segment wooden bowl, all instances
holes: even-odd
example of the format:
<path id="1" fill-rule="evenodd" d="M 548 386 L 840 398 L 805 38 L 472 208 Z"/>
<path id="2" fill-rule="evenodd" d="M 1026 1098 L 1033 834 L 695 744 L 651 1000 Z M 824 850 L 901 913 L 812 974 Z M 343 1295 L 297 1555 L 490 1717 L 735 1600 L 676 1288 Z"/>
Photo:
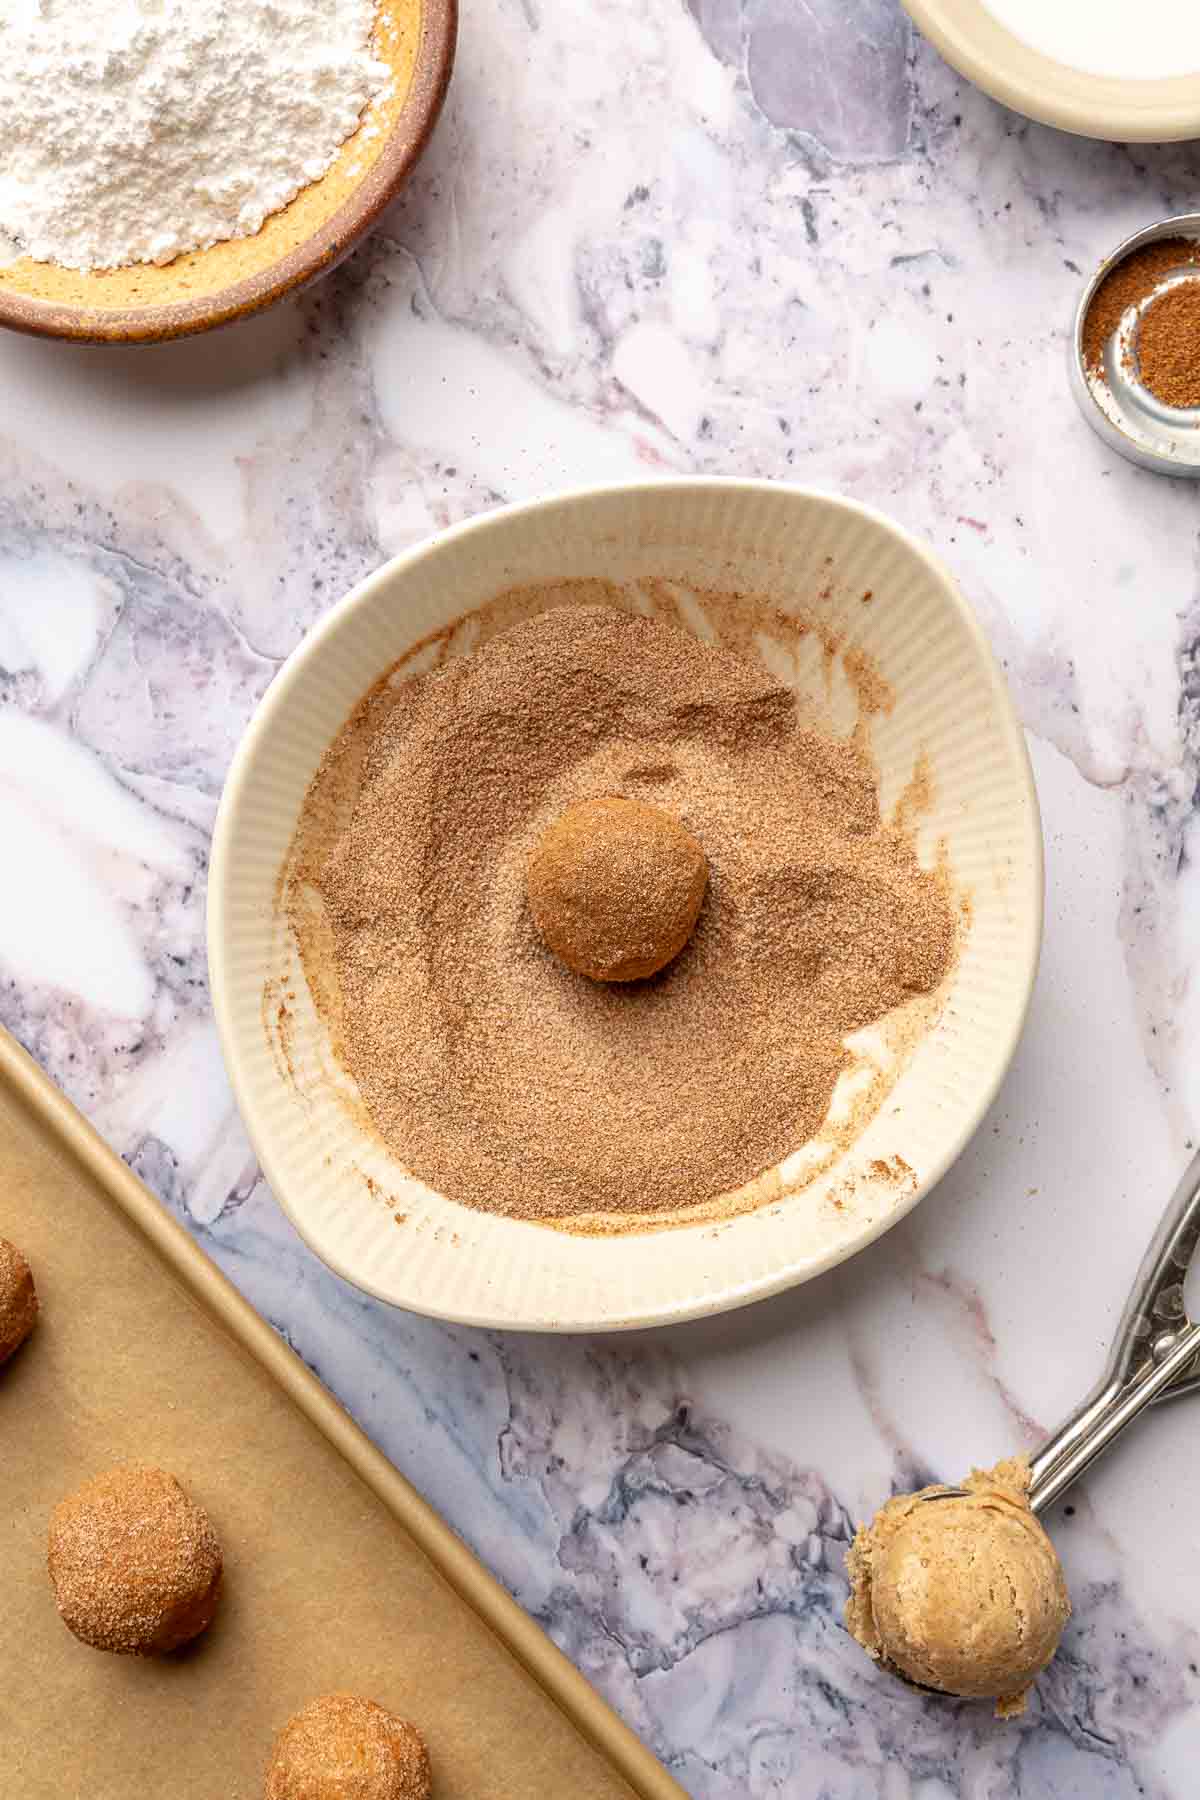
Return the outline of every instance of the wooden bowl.
<path id="1" fill-rule="evenodd" d="M 375 50 L 394 72 L 392 87 L 369 111 L 360 130 L 347 140 L 324 177 L 302 190 L 289 205 L 269 218 L 257 234 L 182 255 L 163 266 L 144 264 L 113 270 L 78 271 L 26 258 L 0 271 L 0 325 L 37 335 L 94 343 L 153 343 L 203 331 L 254 314 L 331 270 L 352 248 L 402 186 L 431 134 L 450 80 L 457 30 L 457 0 L 380 0 Z"/>

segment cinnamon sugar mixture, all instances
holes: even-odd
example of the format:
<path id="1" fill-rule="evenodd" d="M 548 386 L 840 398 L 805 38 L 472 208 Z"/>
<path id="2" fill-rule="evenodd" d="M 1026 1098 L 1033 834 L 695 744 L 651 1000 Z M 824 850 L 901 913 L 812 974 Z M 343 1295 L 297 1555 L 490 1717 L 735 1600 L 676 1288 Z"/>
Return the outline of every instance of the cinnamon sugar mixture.
<path id="1" fill-rule="evenodd" d="M 641 1225 L 745 1187 L 818 1133 L 848 1057 L 845 1037 L 941 983 L 954 955 L 955 919 L 941 879 L 920 869 L 907 837 L 881 823 L 874 770 L 856 743 L 830 740 L 804 727 L 793 692 L 761 669 L 669 626 L 602 606 L 569 606 L 541 613 L 433 672 L 371 690 L 329 750 L 311 788 L 289 871 L 288 902 L 312 988 L 377 1130 L 407 1170 L 445 1195 L 477 1208 L 536 1219 L 578 1222 L 601 1215 Z M 709 860 L 709 886 L 694 934 L 676 959 L 650 981 L 598 984 L 563 967 L 538 938 L 526 898 L 526 866 L 542 834 L 572 802 L 607 794 L 654 802 L 696 835 Z"/>

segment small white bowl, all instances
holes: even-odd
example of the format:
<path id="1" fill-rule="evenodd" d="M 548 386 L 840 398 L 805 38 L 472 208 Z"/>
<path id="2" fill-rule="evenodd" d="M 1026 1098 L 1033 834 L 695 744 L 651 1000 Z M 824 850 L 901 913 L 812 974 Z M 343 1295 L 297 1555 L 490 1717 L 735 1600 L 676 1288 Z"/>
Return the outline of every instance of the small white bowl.
<path id="1" fill-rule="evenodd" d="M 1024 1021 L 1039 954 L 1042 911 L 1042 852 L 1038 808 L 1023 738 L 998 669 L 976 621 L 941 564 L 890 521 L 851 501 L 766 483 L 698 480 L 591 489 L 492 512 L 442 534 L 387 564 L 335 607 L 307 637 L 272 684 L 236 754 L 215 826 L 209 892 L 209 950 L 215 1013 L 234 1090 L 269 1183 L 303 1238 L 335 1270 L 372 1294 L 415 1311 L 475 1324 L 542 1330 L 603 1330 L 675 1321 L 737 1306 L 813 1277 L 865 1246 L 911 1209 L 961 1151 L 1000 1086 Z M 364 692 L 414 645 L 510 587 L 578 577 L 655 578 L 696 589 L 756 592 L 816 617 L 872 659 L 897 696 L 892 712 L 873 717 L 871 739 L 886 816 L 925 757 L 933 795 L 919 830 L 919 852 L 930 862 L 941 847 L 959 891 L 970 895 L 971 921 L 941 1016 L 862 1135 L 828 1172 L 782 1199 L 726 1221 L 592 1238 L 466 1208 L 413 1181 L 354 1113 L 279 904 L 279 876 L 318 760 Z M 277 1023 L 279 996 L 286 998 L 286 1042 Z M 911 1174 L 879 1179 L 881 1163 Z"/>
<path id="2" fill-rule="evenodd" d="M 1027 117 L 1077 135 L 1115 142 L 1190 140 L 1200 135 L 1200 82 L 1192 72 L 1155 80 L 1096 75 L 1070 66 L 1040 52 L 1015 35 L 979 0 L 902 0 L 913 21 L 951 66 L 996 100 Z M 1129 31 L 1139 29 L 1135 6 L 1130 9 Z"/>

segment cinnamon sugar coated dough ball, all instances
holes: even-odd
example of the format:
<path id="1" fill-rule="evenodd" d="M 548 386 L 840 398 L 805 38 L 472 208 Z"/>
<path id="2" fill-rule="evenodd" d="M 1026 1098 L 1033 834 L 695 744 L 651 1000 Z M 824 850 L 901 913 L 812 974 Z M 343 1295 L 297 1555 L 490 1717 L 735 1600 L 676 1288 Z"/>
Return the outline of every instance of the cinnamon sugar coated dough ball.
<path id="1" fill-rule="evenodd" d="M 124 1464 L 92 1478 L 55 1508 L 50 1521 L 48 1567 L 60 1616 L 77 1638 L 95 1648 L 121 1654 L 151 1655 L 169 1652 L 194 1638 L 210 1624 L 215 1611 L 222 1572 L 221 1550 L 207 1513 L 187 1495 L 172 1475 L 150 1465 Z"/>
<path id="2" fill-rule="evenodd" d="M 547 947 L 572 970 L 601 982 L 643 980 L 665 967 L 686 944 L 698 919 L 709 875 L 703 846 L 674 817 L 654 805 L 613 795 L 572 804 L 547 830 L 529 859 L 527 887 L 533 921 Z"/>
<path id="3" fill-rule="evenodd" d="M 266 1780 L 263 1800 L 431 1800 L 432 1790 L 430 1763 L 423 1739 L 417 1729 L 370 1700 L 347 1694 L 331 1694 L 314 1699 L 288 1722 L 278 1736 Z"/>
<path id="4" fill-rule="evenodd" d="M 38 1303 L 32 1275 L 28 1263 L 16 1246 L 0 1237 L 0 1364 L 4 1363 L 21 1345 L 33 1329 L 38 1313 Z"/>

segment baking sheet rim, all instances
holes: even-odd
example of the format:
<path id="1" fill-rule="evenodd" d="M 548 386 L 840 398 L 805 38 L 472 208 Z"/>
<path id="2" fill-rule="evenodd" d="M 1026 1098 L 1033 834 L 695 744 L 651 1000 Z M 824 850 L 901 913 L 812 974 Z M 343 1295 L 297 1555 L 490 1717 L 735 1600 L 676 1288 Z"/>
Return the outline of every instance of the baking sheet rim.
<path id="1" fill-rule="evenodd" d="M 36 1131 L 78 1164 L 137 1231 L 209 1316 L 271 1376 L 308 1420 L 327 1439 L 420 1548 L 435 1569 L 589 1743 L 644 1800 L 686 1800 L 685 1792 L 555 1645 L 355 1423 L 336 1400 L 259 1315 L 10 1034 L 0 1026 L 0 1079 L 22 1104 Z"/>

